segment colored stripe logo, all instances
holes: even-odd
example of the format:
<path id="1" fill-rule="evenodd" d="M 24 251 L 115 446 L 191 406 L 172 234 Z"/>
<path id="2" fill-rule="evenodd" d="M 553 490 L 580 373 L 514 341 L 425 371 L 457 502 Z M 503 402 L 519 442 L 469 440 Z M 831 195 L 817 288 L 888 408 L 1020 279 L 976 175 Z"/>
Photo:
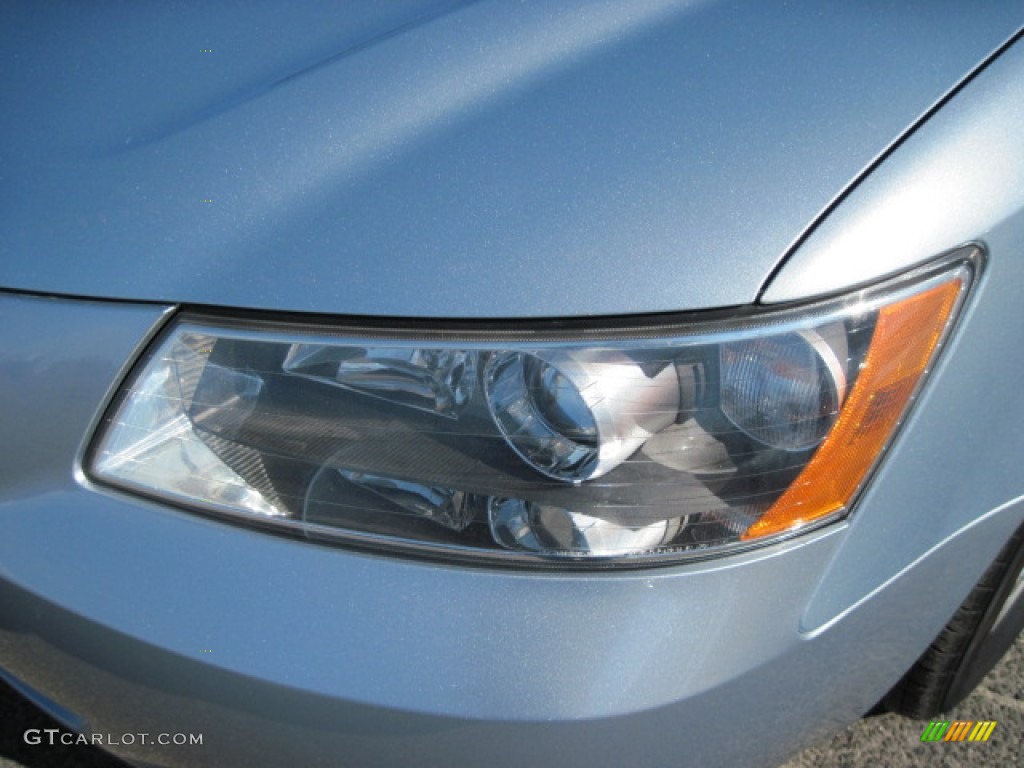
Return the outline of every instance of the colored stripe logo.
<path id="1" fill-rule="evenodd" d="M 921 742 L 954 741 L 960 742 L 964 741 L 981 742 L 988 740 L 995 728 L 997 721 L 931 721 L 920 737 Z"/>

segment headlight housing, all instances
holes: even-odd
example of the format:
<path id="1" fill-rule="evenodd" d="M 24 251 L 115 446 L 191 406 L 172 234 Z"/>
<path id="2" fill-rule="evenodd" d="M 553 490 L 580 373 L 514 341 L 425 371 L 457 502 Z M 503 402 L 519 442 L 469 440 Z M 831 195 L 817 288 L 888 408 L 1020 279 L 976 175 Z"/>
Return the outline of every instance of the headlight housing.
<path id="1" fill-rule="evenodd" d="M 316 538 L 399 551 L 530 565 L 643 565 L 710 555 L 788 537 L 844 516 L 893 435 L 956 316 L 979 264 L 979 251 L 971 247 L 897 280 L 813 305 L 772 310 L 748 309 L 728 319 L 705 316 L 647 327 L 582 328 L 569 323 L 467 330 L 407 330 L 234 320 L 185 312 L 157 339 L 109 410 L 87 458 L 89 474 L 101 483 L 206 512 Z"/>

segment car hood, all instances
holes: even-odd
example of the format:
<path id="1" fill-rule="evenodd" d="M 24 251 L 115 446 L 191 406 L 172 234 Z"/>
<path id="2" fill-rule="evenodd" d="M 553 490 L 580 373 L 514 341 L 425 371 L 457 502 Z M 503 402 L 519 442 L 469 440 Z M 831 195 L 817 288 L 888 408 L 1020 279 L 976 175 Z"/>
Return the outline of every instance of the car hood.
<path id="1" fill-rule="evenodd" d="M 892 141 L 1015 30 L 1011 6 L 920 2 L 839 5 L 824 13 L 818 3 L 706 2 L 655 0 L 539 0 L 535 2 L 310 2 L 289 3 L 26 4 L 8 8 L 0 40 L 0 287 L 62 294 L 351 315 L 483 318 L 635 314 L 748 304 L 808 224 Z"/>

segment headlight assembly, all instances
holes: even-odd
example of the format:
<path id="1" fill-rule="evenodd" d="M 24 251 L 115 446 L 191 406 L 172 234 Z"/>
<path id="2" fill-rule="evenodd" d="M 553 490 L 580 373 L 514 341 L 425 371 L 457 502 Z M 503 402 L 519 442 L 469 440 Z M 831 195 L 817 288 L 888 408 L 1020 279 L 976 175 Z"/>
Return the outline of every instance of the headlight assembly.
<path id="1" fill-rule="evenodd" d="M 226 319 L 185 313 L 164 332 L 138 366 L 103 422 L 89 454 L 88 471 L 99 482 L 194 509 L 315 537 L 399 551 L 530 565 L 639 565 L 716 554 L 789 536 L 844 516 L 896 429 L 949 329 L 978 267 L 976 249 L 969 249 L 900 279 L 814 305 L 774 310 L 744 310 L 739 318 L 696 319 L 644 328 L 577 329 L 568 325 L 434 331 L 332 327 Z"/>

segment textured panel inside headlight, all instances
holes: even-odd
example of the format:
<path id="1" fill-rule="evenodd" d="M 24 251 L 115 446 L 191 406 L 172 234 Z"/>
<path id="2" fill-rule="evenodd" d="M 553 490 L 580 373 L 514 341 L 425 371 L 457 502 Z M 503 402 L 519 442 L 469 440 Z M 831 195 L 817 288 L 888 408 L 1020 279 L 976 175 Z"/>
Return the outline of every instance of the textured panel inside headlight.
<path id="1" fill-rule="evenodd" d="M 897 281 L 817 305 L 743 314 L 743 319 L 682 322 L 656 327 L 592 331 L 544 328 L 461 331 L 374 330 L 235 321 L 185 314 L 157 340 L 111 409 L 90 452 L 90 474 L 105 483 L 188 507 L 316 537 L 393 550 L 534 564 L 643 564 L 712 554 L 779 538 L 844 516 L 902 417 L 958 309 L 977 265 L 972 250 Z"/>

